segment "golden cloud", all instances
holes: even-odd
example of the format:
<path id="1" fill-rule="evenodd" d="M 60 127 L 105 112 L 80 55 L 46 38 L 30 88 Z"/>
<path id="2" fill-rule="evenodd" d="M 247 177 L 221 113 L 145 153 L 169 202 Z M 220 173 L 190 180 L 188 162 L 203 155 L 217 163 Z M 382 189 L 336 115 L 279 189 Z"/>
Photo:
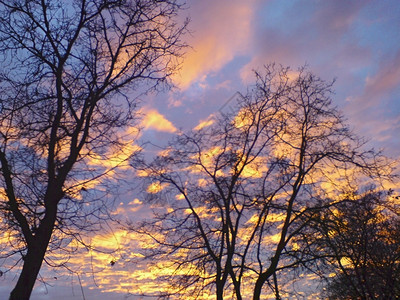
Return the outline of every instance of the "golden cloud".
<path id="1" fill-rule="evenodd" d="M 200 123 L 193 129 L 196 130 L 200 130 L 206 127 L 210 126 L 215 123 L 215 119 L 214 121 L 213 116 L 211 116 L 205 120 L 200 121 Z"/>
<path id="2" fill-rule="evenodd" d="M 156 194 L 163 190 L 167 185 L 166 184 L 162 184 L 158 182 L 154 182 L 147 187 L 146 192 L 152 194 Z"/>
<path id="3" fill-rule="evenodd" d="M 144 117 L 141 124 L 145 129 L 152 129 L 163 132 L 168 132 L 173 133 L 177 131 L 177 130 L 174 125 L 155 109 L 149 109 L 143 111 Z"/>

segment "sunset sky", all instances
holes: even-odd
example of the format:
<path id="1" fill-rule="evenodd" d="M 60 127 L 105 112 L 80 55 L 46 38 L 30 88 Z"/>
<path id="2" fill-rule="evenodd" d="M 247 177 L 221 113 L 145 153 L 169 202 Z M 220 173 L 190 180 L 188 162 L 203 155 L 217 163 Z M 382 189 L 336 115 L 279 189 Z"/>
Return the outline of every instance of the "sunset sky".
<path id="1" fill-rule="evenodd" d="M 307 65 L 308 69 L 327 81 L 335 79 L 333 101 L 342 111 L 355 132 L 369 140 L 368 146 L 383 150 L 386 155 L 393 158 L 400 158 L 400 2 L 396 0 L 387 1 L 303 0 L 188 0 L 188 8 L 182 12 L 181 19 L 190 18 L 189 28 L 191 32 L 186 38 L 189 45 L 180 72 L 173 79 L 177 88 L 161 94 L 142 97 L 143 129 L 139 143 L 149 140 L 154 144 L 162 146 L 176 133 L 194 128 L 214 114 L 237 92 L 245 93 L 248 86 L 254 83 L 253 70 L 261 70 L 264 64 L 275 63 L 296 68 Z M 43 268 L 41 275 L 49 285 L 37 283 L 31 299 L 83 299 L 80 281 L 85 299 L 142 299 L 137 294 L 161 288 L 156 285 L 145 285 L 156 275 L 134 260 L 140 257 L 136 249 L 147 241 L 137 241 L 134 235 L 122 231 L 109 229 L 109 233 L 93 238 L 93 243 L 107 252 L 119 245 L 119 250 L 112 254 L 101 254 L 89 251 L 77 257 L 72 256 L 69 263 L 79 276 L 60 270 L 56 272 Z M 132 220 L 147 214 L 139 195 L 129 192 L 121 200 L 116 212 Z M 0 277 L 0 299 L 6 299 L 17 278 L 12 272 Z M 116 261 L 112 267 L 109 261 Z"/>

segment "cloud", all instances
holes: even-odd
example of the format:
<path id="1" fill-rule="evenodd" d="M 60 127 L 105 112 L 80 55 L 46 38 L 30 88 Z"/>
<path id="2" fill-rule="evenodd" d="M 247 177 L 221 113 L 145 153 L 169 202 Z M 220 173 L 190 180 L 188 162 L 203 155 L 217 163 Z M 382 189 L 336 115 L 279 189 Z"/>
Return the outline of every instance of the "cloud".
<path id="1" fill-rule="evenodd" d="M 400 86 L 400 49 L 395 58 L 391 60 L 385 61 L 379 68 L 379 69 L 374 76 L 366 78 L 365 92 L 362 98 L 363 103 L 367 102 L 371 104 L 373 103 L 374 99 L 387 95 L 391 93 Z"/>
<path id="2" fill-rule="evenodd" d="M 180 74 L 174 78 L 176 83 L 183 89 L 188 88 L 193 82 L 202 78 L 207 74 L 220 70 L 224 65 L 232 60 L 236 55 L 244 53 L 248 48 L 251 35 L 251 24 L 253 13 L 253 5 L 256 1 L 226 0 L 218 1 L 206 0 L 204 1 L 192 1 L 190 11 L 196 16 L 191 24 L 192 33 L 192 37 L 188 42 L 192 49 L 186 54 Z"/>
<path id="3" fill-rule="evenodd" d="M 156 194 L 163 190 L 167 185 L 165 184 L 157 183 L 159 182 L 155 182 L 153 183 L 152 183 L 147 187 L 146 192 L 152 194 Z"/>
<path id="4" fill-rule="evenodd" d="M 210 126 L 215 123 L 215 120 L 214 115 L 211 115 L 211 116 L 204 120 L 201 120 L 197 126 L 193 128 L 195 129 L 193 130 L 200 130 L 206 127 Z"/>
<path id="5" fill-rule="evenodd" d="M 399 22 L 393 12 L 393 2 L 384 5 L 373 1 L 356 1 L 346 2 L 329 0 L 325 1 L 306 1 L 286 2 L 273 0 L 264 3 L 257 12 L 251 50 L 247 54 L 250 60 L 244 64 L 240 71 L 240 77 L 243 83 L 251 85 L 254 81 L 253 69 L 261 70 L 264 64 L 275 62 L 294 69 L 307 63 L 310 70 L 328 81 L 336 77 L 335 93 L 332 97 L 336 105 L 342 107 L 351 127 L 362 135 L 373 138 L 377 148 L 384 147 L 395 155 L 399 152 L 399 140 L 395 131 L 399 126 L 400 103 L 398 97 L 400 90 L 400 47 L 393 44 L 393 40 L 398 40 L 399 36 L 398 31 L 393 30 Z M 388 14 L 388 18 L 382 17 Z"/>
<path id="6" fill-rule="evenodd" d="M 126 143 L 125 145 L 118 147 L 110 147 L 108 152 L 104 155 L 95 154 L 91 155 L 88 161 L 89 165 L 94 166 L 100 166 L 107 169 L 107 170 L 111 170 L 119 167 L 122 168 L 129 168 L 129 159 L 135 154 L 141 151 L 142 149 L 139 145 Z M 111 173 L 114 174 L 114 172 Z"/>
<path id="7" fill-rule="evenodd" d="M 251 60 L 241 70 L 241 80 L 247 84 L 253 81 L 252 69 L 258 70 L 265 64 L 274 62 L 295 68 L 310 63 L 313 70 L 319 68 L 324 74 L 329 72 L 331 77 L 336 75 L 339 68 L 345 72 L 350 72 L 355 66 L 360 67 L 370 59 L 370 53 L 362 46 L 358 44 L 354 30 L 355 23 L 362 9 L 368 2 L 355 1 L 350 3 L 337 1 L 330 0 L 322 2 L 289 2 L 271 1 L 260 8 L 256 31 L 253 35 L 253 53 L 249 53 Z"/>
<path id="8" fill-rule="evenodd" d="M 157 131 L 173 133 L 177 131 L 176 127 L 174 126 L 172 122 L 168 120 L 161 114 L 156 110 L 154 109 L 145 109 L 141 112 L 144 114 L 144 117 L 141 124 L 145 129 L 152 129 Z"/>
<path id="9" fill-rule="evenodd" d="M 391 152 L 398 155 L 400 142 L 398 138 L 398 133 L 400 126 L 400 104 L 399 100 L 400 84 L 400 49 L 393 58 L 387 57 L 381 63 L 374 74 L 366 77 L 363 88 L 360 94 L 349 98 L 346 108 L 346 113 L 352 117 L 352 123 L 356 125 L 363 135 L 374 138 L 374 142 L 381 142 Z"/>
<path id="10" fill-rule="evenodd" d="M 313 22 L 315 24 L 319 24 L 321 29 L 328 33 L 331 37 L 337 34 L 339 37 L 346 33 L 354 23 L 358 15 L 362 8 L 366 6 L 370 1 L 356 1 L 346 2 L 334 0 L 330 0 L 319 3 L 318 10 L 315 14 Z"/>

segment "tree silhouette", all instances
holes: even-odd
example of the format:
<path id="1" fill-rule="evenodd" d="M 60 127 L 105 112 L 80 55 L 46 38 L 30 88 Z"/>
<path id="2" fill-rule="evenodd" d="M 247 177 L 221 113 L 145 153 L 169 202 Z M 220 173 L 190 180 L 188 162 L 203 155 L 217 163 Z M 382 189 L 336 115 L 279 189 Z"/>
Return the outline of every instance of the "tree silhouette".
<path id="1" fill-rule="evenodd" d="M 305 249 L 298 249 L 294 238 L 303 235 L 316 212 L 329 206 L 333 198 L 341 193 L 340 186 L 345 187 L 360 174 L 373 178 L 378 175 L 384 177 L 391 173 L 384 158 L 372 151 L 362 151 L 363 142 L 349 130 L 338 110 L 330 104 L 331 85 L 303 68 L 297 72 L 269 64 L 262 73 L 256 73 L 257 83 L 226 112 L 215 118 L 211 126 L 180 135 L 150 163 L 135 161 L 134 165 L 147 180 L 149 200 L 163 205 L 155 210 L 154 219 L 142 223 L 132 229 L 152 237 L 158 246 L 144 251 L 145 255 L 154 259 L 168 258 L 172 274 L 168 279 L 177 293 L 183 292 L 195 299 L 215 292 L 217 300 L 229 295 L 240 299 L 253 293 L 253 299 L 260 299 L 262 293 L 269 289 L 279 298 L 279 273 L 305 264 L 312 258 L 307 255 L 294 255 Z"/>
<path id="2" fill-rule="evenodd" d="M 394 213 L 389 204 L 388 196 L 381 192 L 369 190 L 365 193 L 354 195 L 318 215 L 316 219 L 314 236 L 318 236 L 318 244 L 325 253 L 326 261 L 330 275 L 326 289 L 326 293 L 329 299 L 396 299 L 400 292 L 400 231 L 400 222 L 398 214 Z"/>
<path id="3" fill-rule="evenodd" d="M 83 183 L 101 175 L 101 171 L 89 163 L 90 159 L 106 160 L 110 152 L 132 142 L 120 139 L 124 129 L 135 124 L 138 93 L 170 85 L 168 79 L 177 67 L 183 45 L 180 38 L 187 24 L 176 24 L 175 17 L 181 6 L 177 1 L 129 0 L 77 0 L 71 1 L 51 0 L 17 0 L 12 1 L 0 1 L 0 50 L 1 54 L 0 101 L 1 218 L 9 235 L 9 252 L 3 253 L 3 257 L 17 253 L 21 254 L 23 267 L 10 299 L 28 299 L 30 295 L 47 250 L 51 251 L 69 243 L 62 237 L 75 238 L 94 221 L 92 217 L 100 216 L 107 207 L 95 201 L 87 194 L 81 194 L 88 188 Z"/>

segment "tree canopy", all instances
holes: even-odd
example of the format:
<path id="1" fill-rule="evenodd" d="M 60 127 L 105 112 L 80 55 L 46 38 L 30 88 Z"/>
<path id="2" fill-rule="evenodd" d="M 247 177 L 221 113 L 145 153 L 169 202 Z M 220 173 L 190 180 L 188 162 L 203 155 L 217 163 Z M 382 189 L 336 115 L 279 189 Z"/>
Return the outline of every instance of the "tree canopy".
<path id="1" fill-rule="evenodd" d="M 399 274 L 400 270 L 400 242 L 399 237 L 400 221 L 398 212 L 392 206 L 390 202 L 391 192 L 385 193 L 368 190 L 361 194 L 350 195 L 343 201 L 316 216 L 312 236 L 319 237 L 317 241 L 309 235 L 309 240 L 314 240 L 320 247 L 326 260 L 327 267 L 330 272 L 326 288 L 326 294 L 329 299 L 395 299 L 400 292 Z"/>
<path id="2" fill-rule="evenodd" d="M 151 258 L 168 258 L 173 273 L 170 278 L 171 290 L 165 293 L 185 293 L 191 297 L 200 299 L 211 293 L 215 293 L 217 299 L 232 297 L 239 299 L 253 295 L 253 299 L 260 299 L 263 294 L 273 293 L 278 300 L 280 288 L 287 279 L 279 275 L 298 267 L 307 267 L 315 261 L 315 256 L 305 248 L 300 248 L 296 240 L 306 233 L 315 215 L 339 201 L 344 194 L 354 191 L 366 179 L 376 180 L 390 177 L 391 167 L 383 156 L 371 150 L 364 150 L 364 141 L 351 132 L 340 112 L 331 104 L 332 83 L 324 81 L 304 68 L 295 71 L 275 65 L 269 65 L 256 75 L 256 84 L 248 89 L 248 94 L 237 96 L 237 102 L 210 121 L 212 125 L 181 134 L 151 162 L 135 160 L 133 164 L 148 181 L 148 200 L 164 204 L 154 212 L 154 218 L 135 226 L 134 230 L 153 238 L 157 246 L 144 252 Z"/>
<path id="3" fill-rule="evenodd" d="M 0 210 L 3 230 L 8 233 L 7 246 L 1 254 L 2 258 L 19 253 L 23 265 L 17 285 L 11 294 L 11 299 L 28 299 L 47 251 L 58 249 L 68 244 L 71 238 L 76 238 L 98 218 L 106 217 L 107 206 L 87 194 L 81 194 L 89 187 L 89 183 L 108 171 L 92 165 L 94 160 L 104 160 L 117 151 L 127 151 L 127 157 L 133 153 L 132 141 L 135 137 L 123 138 L 124 131 L 136 122 L 137 96 L 149 90 L 169 85 L 169 77 L 176 70 L 184 45 L 181 40 L 186 24 L 178 24 L 175 17 L 181 6 L 178 1 L 126 0 L 76 0 L 72 1 L 52 0 L 17 0 L 13 1 L 0 1 L 0 54 L 1 58 L 0 89 L 0 173 L 1 195 Z"/>

